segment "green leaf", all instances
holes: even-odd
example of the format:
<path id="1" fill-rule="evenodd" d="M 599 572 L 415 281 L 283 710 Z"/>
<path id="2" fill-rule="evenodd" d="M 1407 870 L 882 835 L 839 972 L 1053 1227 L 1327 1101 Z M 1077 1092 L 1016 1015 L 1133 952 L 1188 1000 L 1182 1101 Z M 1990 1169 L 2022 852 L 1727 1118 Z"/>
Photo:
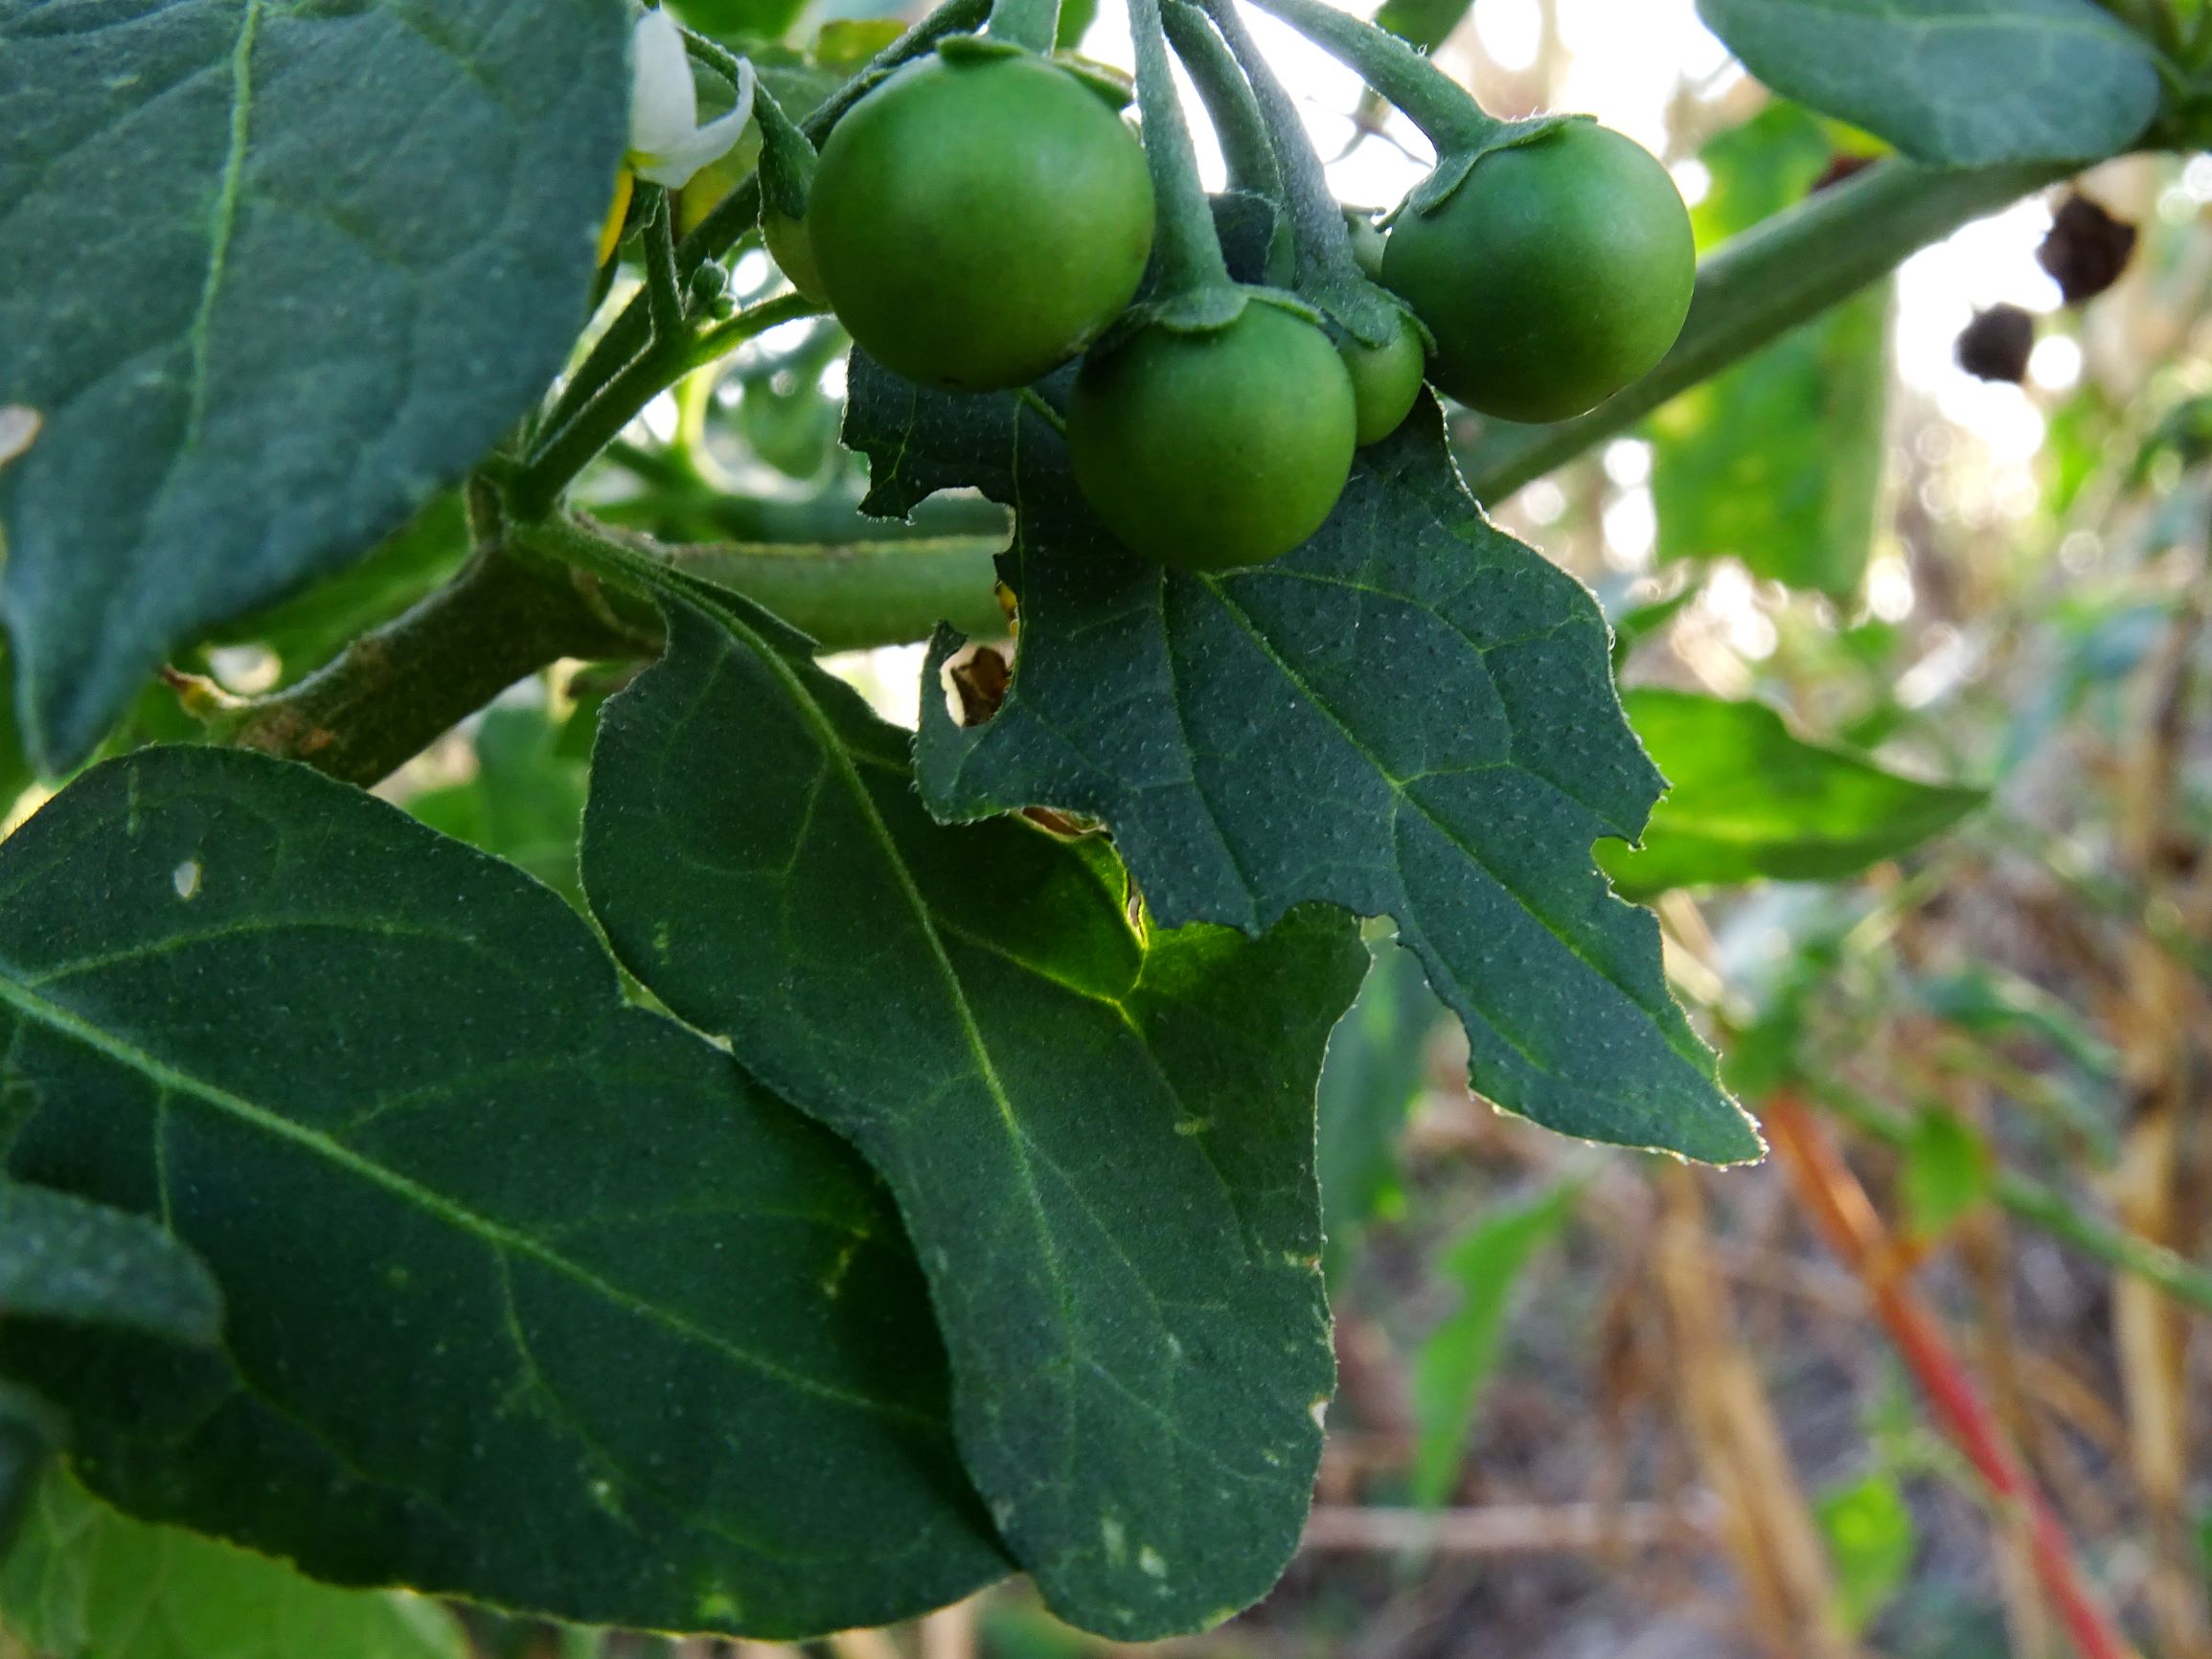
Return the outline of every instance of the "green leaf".
<path id="1" fill-rule="evenodd" d="M 1354 996 L 1367 955 L 1341 915 L 1301 911 L 1256 943 L 1223 928 L 1155 931 L 1132 926 L 1126 878 L 1100 837 L 1066 842 L 1016 819 L 948 830 L 924 812 L 907 764 L 908 739 L 810 663 L 807 642 L 744 602 L 676 581 L 668 590 L 669 652 L 604 713 L 582 856 L 587 895 L 622 962 L 684 1019 L 727 1035 L 746 1069 L 853 1140 L 889 1183 L 924 1265 L 951 1360 L 960 1448 L 1002 1534 L 1062 1618 L 1121 1639 L 1155 1636 L 1214 1623 L 1265 1592 L 1293 1552 L 1311 1493 L 1333 1372 L 1313 1165 L 1313 1088 L 1328 1031 Z"/>
<path id="2" fill-rule="evenodd" d="M 47 770 L 64 769 L 86 754 L 165 651 L 356 558 L 484 454 L 559 371 L 584 318 L 600 223 L 627 138 L 627 9 L 612 0 L 458 0 L 279 7 L 266 0 L 118 0 L 96 9 L 13 6 L 0 22 L 0 388 L 44 417 L 40 437 L 0 474 L 0 516 L 10 544 L 0 606 L 14 639 L 24 723 Z"/>
<path id="3" fill-rule="evenodd" d="M 1924 784 L 1884 770 L 1857 755 L 1796 739 L 1777 713 L 1758 703 L 1645 688 L 1624 695 L 1630 720 L 1670 784 L 1639 849 L 1601 848 L 1600 859 L 1620 893 L 1640 899 L 1677 887 L 1734 884 L 1761 878 L 1817 880 L 1850 875 L 1944 832 L 1986 802 L 1981 789 Z"/>
<path id="4" fill-rule="evenodd" d="M 1649 420 L 1660 561 L 1734 557 L 1757 576 L 1847 599 L 1859 589 L 1873 542 L 1884 452 L 1890 288 L 1886 281 L 1832 308 L 1735 367 L 1673 398 Z M 1706 145 L 1699 154 L 1712 173 L 1713 190 L 1698 211 L 1701 239 L 1730 236 L 1807 194 L 1831 158 L 1833 146 L 1819 123 L 1800 109 L 1781 102 Z"/>
<path id="5" fill-rule="evenodd" d="M 1357 1002 L 1333 1033 L 1318 1089 L 1318 1169 L 1325 1228 L 1325 1266 L 1334 1281 L 1354 1238 L 1397 1191 L 1396 1147 L 1407 1114 L 1420 1094 L 1425 1078 L 1426 1040 L 1442 1011 L 1427 985 L 1416 956 L 1387 943 L 1380 948 Z"/>
<path id="6" fill-rule="evenodd" d="M 951 398 L 902 386 L 856 357 L 847 438 L 877 460 L 871 504 L 899 511 L 928 489 L 965 482 L 1017 509 L 1016 541 L 1004 569 L 1020 601 L 1020 652 L 1011 698 L 988 725 L 960 729 L 935 694 L 924 695 L 918 772 L 932 811 L 955 819 L 1038 803 L 1104 819 L 1156 916 L 1262 929 L 1297 903 L 1323 899 L 1363 916 L 1389 915 L 1470 1034 L 1474 1086 L 1501 1106 L 1565 1133 L 1725 1162 L 1757 1156 L 1759 1140 L 1667 991 L 1653 918 L 1613 899 L 1588 858 L 1597 836 L 1635 837 L 1661 785 L 1621 718 L 1609 678 L 1606 626 L 1586 589 L 1487 521 L 1460 487 L 1431 401 L 1393 438 L 1363 451 L 1332 520 L 1305 546 L 1267 567 L 1212 575 L 1168 574 L 1123 552 L 1081 501 L 1051 423 L 1006 398 Z M 958 639 L 941 630 L 929 662 L 930 688 Z"/>
<path id="7" fill-rule="evenodd" d="M 0 1317 L 116 1326 L 187 1343 L 208 1345 L 219 1339 L 222 1299 L 204 1268 L 161 1227 L 145 1218 L 57 1193 L 0 1179 Z"/>
<path id="8" fill-rule="evenodd" d="M 1954 1113 L 1939 1106 L 1922 1110 L 1904 1149 L 1900 1190 L 1912 1234 L 1921 1239 L 1938 1239 L 1992 1192 L 1995 1174 L 1993 1153 L 1982 1136 Z"/>
<path id="9" fill-rule="evenodd" d="M 2080 1069 L 2099 1078 L 2117 1078 L 2123 1063 L 2115 1049 L 2063 1000 L 2018 975 L 1989 964 L 1978 963 L 1922 980 L 1913 988 L 1918 1001 L 1930 1013 L 1969 1031 L 2001 1037 L 2018 1033 L 2049 1043 Z"/>
<path id="10" fill-rule="evenodd" d="M 1917 161 L 1959 167 L 2032 161 L 2090 161 L 2118 152 L 2139 136 L 2158 109 L 2160 87 L 2155 57 L 2147 46 L 2091 0 L 1699 0 L 1699 13 L 1760 80 L 1786 97 L 1876 133 Z"/>
<path id="11" fill-rule="evenodd" d="M 11 1341 L 6 1368 L 59 1398 L 92 1398 L 111 1429 L 86 1477 L 123 1505 L 225 1531 L 335 1578 L 373 1576 L 595 1623 L 787 1634 L 892 1620 L 952 1599 L 1003 1570 L 949 1442 L 944 1362 L 918 1271 L 881 1192 L 839 1144 L 762 1090 L 703 1038 L 622 1001 L 614 966 L 582 920 L 543 886 L 306 768 L 240 752 L 157 748 L 89 771 L 0 847 L 0 1038 L 37 1106 L 11 1148 L 17 1175 L 164 1219 L 222 1284 L 235 1381 L 148 1359 L 137 1411 L 169 1445 L 131 1444 L 129 1398 L 100 1404 L 103 1370 L 132 1356 Z"/>
<path id="12" fill-rule="evenodd" d="M 0 1627 L 46 1659 L 465 1659 L 469 1649 L 457 1619 L 435 1603 L 411 1596 L 341 1590 L 311 1582 L 284 1564 L 172 1528 L 142 1524 L 105 1508 L 58 1472 L 49 1475 L 38 1491 L 27 1529 L 0 1567 Z"/>
<path id="13" fill-rule="evenodd" d="M 574 902 L 582 899 L 578 850 L 588 780 L 586 761 L 564 746 L 568 722 L 555 723 L 541 703 L 528 706 L 496 705 L 483 714 L 472 740 L 478 774 L 468 781 L 422 793 L 405 803 L 411 814 L 438 830 L 512 862 Z"/>
<path id="14" fill-rule="evenodd" d="M 1824 1492 L 1816 1499 L 1815 1511 L 1836 1566 L 1840 1609 L 1850 1629 L 1862 1631 L 1904 1584 L 1916 1554 L 1916 1532 L 1911 1513 L 1894 1477 L 1883 1470 Z"/>
<path id="15" fill-rule="evenodd" d="M 1474 1423 L 1482 1391 L 1494 1366 L 1503 1331 L 1524 1271 L 1534 1257 L 1562 1230 L 1581 1195 L 1580 1182 L 1563 1182 L 1533 1200 L 1503 1208 L 1483 1219 L 1448 1248 L 1440 1265 L 1461 1291 L 1460 1305 L 1424 1342 L 1414 1360 L 1411 1388 L 1416 1435 L 1411 1487 L 1417 1503 L 1433 1506 L 1448 1500 Z"/>

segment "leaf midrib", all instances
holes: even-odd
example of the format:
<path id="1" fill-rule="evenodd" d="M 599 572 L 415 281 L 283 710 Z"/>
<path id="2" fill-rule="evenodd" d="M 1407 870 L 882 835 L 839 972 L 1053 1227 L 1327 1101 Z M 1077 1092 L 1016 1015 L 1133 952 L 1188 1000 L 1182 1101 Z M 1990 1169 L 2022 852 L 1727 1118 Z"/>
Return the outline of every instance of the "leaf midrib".
<path id="1" fill-rule="evenodd" d="M 852 1392 L 792 1371 L 627 1291 L 534 1239 L 461 1206 L 441 1193 L 259 1103 L 171 1065 L 20 984 L 9 965 L 0 965 L 0 1000 L 23 1017 L 89 1049 L 155 1084 L 168 1097 L 193 1101 L 304 1150 L 411 1204 L 498 1253 L 526 1258 L 612 1304 L 781 1385 L 855 1409 L 933 1428 L 929 1419 L 897 1404 Z"/>

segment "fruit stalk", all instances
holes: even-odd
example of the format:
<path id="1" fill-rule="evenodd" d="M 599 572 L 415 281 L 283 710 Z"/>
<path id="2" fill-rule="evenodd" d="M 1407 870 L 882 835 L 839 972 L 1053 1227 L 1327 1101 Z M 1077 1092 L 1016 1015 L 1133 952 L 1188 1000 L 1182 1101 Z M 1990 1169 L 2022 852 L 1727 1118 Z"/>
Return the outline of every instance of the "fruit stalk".
<path id="1" fill-rule="evenodd" d="M 1251 36 L 1231 0 L 1202 0 L 1205 9 L 1247 80 L 1275 155 L 1290 216 L 1299 288 L 1368 346 L 1384 346 L 1403 325 L 1395 307 L 1365 280 L 1353 256 L 1348 227 L 1327 179 L 1325 169 L 1292 100 Z"/>
<path id="2" fill-rule="evenodd" d="M 1427 136 L 1440 156 L 1493 147 L 1511 125 L 1485 113 L 1471 94 L 1397 35 L 1316 0 L 1252 0 L 1255 4 L 1287 23 L 1358 73 L 1372 89 L 1403 113 Z"/>
<path id="3" fill-rule="evenodd" d="M 1233 287 L 1217 235 L 1171 70 L 1160 0 L 1130 0 L 1129 13 L 1144 147 L 1154 189 L 1157 216 L 1155 254 L 1160 273 L 1159 298 L 1163 300 Z"/>
<path id="4" fill-rule="evenodd" d="M 1229 51 L 1202 11 L 1185 0 L 1163 0 L 1163 22 L 1171 44 L 1199 94 L 1222 148 L 1230 187 L 1280 203 L 1283 199 L 1282 175 L 1253 92 Z"/>

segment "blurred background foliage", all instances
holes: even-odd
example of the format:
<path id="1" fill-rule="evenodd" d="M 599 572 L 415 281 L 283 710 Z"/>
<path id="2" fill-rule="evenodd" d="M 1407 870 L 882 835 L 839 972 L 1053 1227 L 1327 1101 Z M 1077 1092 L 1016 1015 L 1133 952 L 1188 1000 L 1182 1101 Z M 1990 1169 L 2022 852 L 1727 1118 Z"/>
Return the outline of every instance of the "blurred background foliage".
<path id="1" fill-rule="evenodd" d="M 2048 1655 L 2068 1650 L 2029 1566 L 2026 1529 L 1921 1404 L 1926 1364 L 1894 1345 L 1873 1291 L 1904 1283 L 2145 1653 L 2212 1659 L 2212 157 L 2132 157 L 2096 169 L 2078 189 L 2138 235 L 2116 284 L 2072 304 L 2038 260 L 2064 191 L 1975 226 L 1493 511 L 1595 590 L 1613 621 L 1629 714 L 1674 784 L 1643 851 L 1600 848 L 1617 886 L 1659 910 L 1675 978 L 1752 1108 L 1849 1158 L 1699 1172 L 1533 1132 L 1468 1096 L 1454 1033 L 1384 924 L 1370 931 L 1379 964 L 1331 1049 L 1318 1128 L 1342 1378 L 1308 1549 L 1266 1603 L 1173 1653 L 1514 1659 Z M 862 517 L 865 469 L 836 443 L 846 341 L 822 320 L 779 327 L 652 407 L 588 481 L 595 513 L 683 545 L 814 632 L 890 718 L 916 716 L 920 646 L 873 648 L 884 620 L 806 613 L 809 560 L 878 560 L 891 616 L 915 573 L 966 572 L 965 630 L 1005 632 L 990 572 L 1004 518 L 982 500 L 937 497 L 905 525 Z M 1698 27 L 1687 0 L 1389 0 L 1382 16 L 1464 76 L 1495 110 L 1594 107 L 1673 164 L 1709 247 L 1837 178 L 1878 147 L 1762 93 Z M 516 688 L 383 786 L 433 826 L 512 859 L 571 898 L 594 711 L 628 670 L 574 663 Z M 306 674 L 451 575 L 463 556 L 461 506 L 445 500 L 347 574 L 204 643 L 115 743 L 189 736 L 192 699 L 261 693 Z M 898 23 L 805 0 L 671 0 L 694 26 L 755 52 L 795 114 Z M 818 1648 L 853 1659 L 1037 1659 L 1101 1652 L 1008 1588 L 907 1631 L 854 1633 Z M 1417 140 L 1323 65 L 1285 53 L 1347 200 L 1384 200 Z M 668 1652 L 659 1639 L 509 1625 L 472 1610 L 452 1629 L 414 1609 L 405 1644 L 493 1655 Z M 2014 380 L 1968 375 L 1952 342 L 1998 305 L 2021 309 L 2029 346 Z M 1062 36 L 1109 57 L 1122 49 L 1118 5 L 1068 6 Z M 16 823 L 40 800 L 0 708 L 0 792 Z M 1852 1207 L 1880 1250 L 1857 1264 L 1813 1224 L 1823 1202 Z M 159 1556 L 158 1530 L 115 1521 L 117 1560 Z M 735 261 L 739 300 L 777 282 L 757 252 Z"/>

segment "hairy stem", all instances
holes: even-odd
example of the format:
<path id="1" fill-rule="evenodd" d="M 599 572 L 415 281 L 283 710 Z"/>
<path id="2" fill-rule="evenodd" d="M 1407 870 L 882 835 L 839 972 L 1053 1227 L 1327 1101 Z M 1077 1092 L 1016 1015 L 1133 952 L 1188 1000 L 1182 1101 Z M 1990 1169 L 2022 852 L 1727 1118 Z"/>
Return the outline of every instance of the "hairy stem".
<path id="1" fill-rule="evenodd" d="M 620 545 L 629 557 L 662 559 L 761 604 L 832 649 L 859 649 L 926 639 L 941 620 L 979 638 L 1003 635 L 1006 622 L 994 597 L 995 557 L 1002 536 L 943 536 L 851 545 L 703 544 L 663 548 L 638 538 L 557 520 L 509 527 L 510 548 L 487 548 L 447 584 L 296 685 L 229 712 L 215 730 L 225 741 L 301 761 L 363 787 L 376 784 L 517 681 L 564 658 L 630 659 L 653 654 L 660 641 L 649 612 L 612 607 L 590 575 L 568 567 L 578 545 Z"/>
<path id="2" fill-rule="evenodd" d="M 1469 92 L 1399 36 L 1318 0 L 1253 0 L 1261 9 L 1275 15 L 1355 70 L 1373 90 L 1401 110 L 1426 135 L 1440 155 L 1489 146 L 1507 125 L 1487 114 Z"/>
<path id="3" fill-rule="evenodd" d="M 564 657 L 634 655 L 645 647 L 588 602 L 566 572 L 539 570 L 496 550 L 480 554 L 448 584 L 381 628 L 353 641 L 337 658 L 296 685 L 237 710 L 222 733 L 232 744 L 307 762 L 332 777 L 366 786 L 381 780 L 513 683 Z"/>
<path id="4" fill-rule="evenodd" d="M 1129 12 L 1144 146 L 1152 178 L 1158 216 L 1156 252 L 1161 271 L 1160 296 L 1168 299 L 1231 284 L 1171 71 L 1159 0 L 1130 0 Z"/>
<path id="5" fill-rule="evenodd" d="M 539 516 L 551 508 L 570 480 L 622 432 L 651 399 L 684 375 L 712 362 L 750 338 L 781 324 L 818 314 L 821 307 L 802 295 L 787 294 L 747 308 L 695 338 L 682 329 L 653 339 L 647 351 L 625 367 L 591 401 L 576 411 L 564 426 L 550 429 L 510 482 L 507 493 L 514 514 L 525 519 Z"/>
<path id="6" fill-rule="evenodd" d="M 1650 374 L 1588 414 L 1557 424 L 1530 426 L 1490 421 L 1458 457 L 1472 492 L 1493 504 L 1631 424 L 1677 394 L 1703 381 L 1874 282 L 1912 253 L 1966 224 L 2067 174 L 2068 168 L 2040 163 L 1964 170 L 1937 169 L 1893 160 L 1878 164 L 1734 239 L 1702 264 L 1687 323 L 1672 351 Z"/>
<path id="7" fill-rule="evenodd" d="M 1288 94 L 1249 34 L 1231 0 L 1205 0 L 1205 9 L 1246 80 L 1275 159 L 1289 212 L 1299 267 L 1357 278 L 1347 225 L 1330 188 L 1322 162 Z"/>
<path id="8" fill-rule="evenodd" d="M 1170 42 L 1198 92 L 1220 145 L 1231 188 L 1278 201 L 1282 199 L 1280 170 L 1249 84 L 1205 13 L 1185 0 L 1163 0 L 1163 23 Z"/>

